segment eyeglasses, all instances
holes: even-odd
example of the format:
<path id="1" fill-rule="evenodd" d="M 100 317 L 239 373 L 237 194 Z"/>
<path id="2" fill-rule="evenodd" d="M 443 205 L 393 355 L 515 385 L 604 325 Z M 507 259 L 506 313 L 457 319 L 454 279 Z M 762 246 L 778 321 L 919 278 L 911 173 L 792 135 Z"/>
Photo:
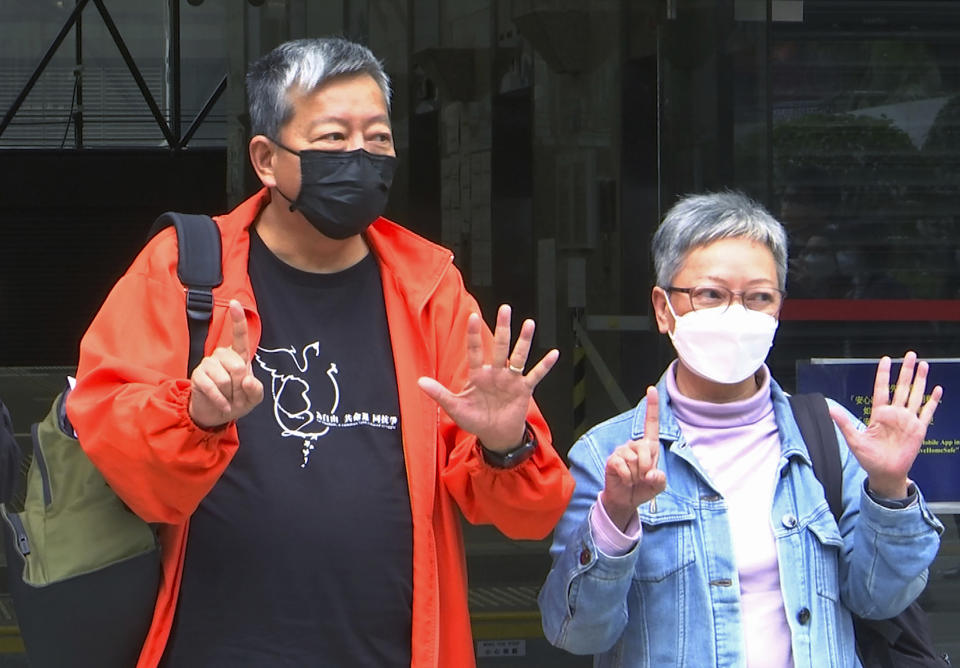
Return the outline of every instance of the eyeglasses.
<path id="1" fill-rule="evenodd" d="M 667 293 L 676 292 L 688 294 L 692 310 L 701 310 L 721 307 L 725 310 L 733 303 L 734 297 L 740 297 L 741 302 L 746 309 L 757 311 L 772 315 L 778 315 L 786 293 L 779 289 L 768 287 L 759 287 L 741 291 L 733 291 L 723 286 L 698 286 L 685 288 L 669 286 L 664 288 Z"/>

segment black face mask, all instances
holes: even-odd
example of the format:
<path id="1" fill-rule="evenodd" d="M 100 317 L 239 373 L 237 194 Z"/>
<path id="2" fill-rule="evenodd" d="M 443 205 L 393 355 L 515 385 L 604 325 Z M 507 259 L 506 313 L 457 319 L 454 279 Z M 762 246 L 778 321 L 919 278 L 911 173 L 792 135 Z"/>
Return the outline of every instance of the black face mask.
<path id="1" fill-rule="evenodd" d="M 297 152 L 274 140 L 277 145 L 300 158 L 301 180 L 300 193 L 293 201 L 277 188 L 277 192 L 290 202 L 290 211 L 299 210 L 316 229 L 329 238 L 343 240 L 361 233 L 382 214 L 385 208 L 397 161 L 393 156 L 373 154 L 363 149 L 339 151 L 305 150 Z"/>

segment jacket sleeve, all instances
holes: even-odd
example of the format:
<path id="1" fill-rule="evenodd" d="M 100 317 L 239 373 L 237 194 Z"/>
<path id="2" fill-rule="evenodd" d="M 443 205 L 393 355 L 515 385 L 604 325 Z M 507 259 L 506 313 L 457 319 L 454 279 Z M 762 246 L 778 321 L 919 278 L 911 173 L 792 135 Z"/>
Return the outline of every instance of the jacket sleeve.
<path id="1" fill-rule="evenodd" d="M 538 446 L 529 459 L 512 469 L 502 470 L 490 466 L 483 459 L 476 436 L 461 429 L 440 409 L 438 435 L 442 450 L 440 474 L 443 485 L 454 498 L 465 518 L 473 524 L 491 523 L 507 536 L 516 539 L 541 539 L 548 535 L 567 505 L 573 490 L 573 480 L 564 463 L 553 447 L 549 427 L 532 398 L 526 419 L 536 435 Z M 434 314 L 434 331 L 437 338 L 438 362 L 437 379 L 454 392 L 465 386 L 467 375 L 466 342 L 467 317 L 473 312 L 481 313 L 477 303 L 465 290 L 459 272 L 452 270 L 445 279 L 456 283 L 444 291 L 455 296 L 451 299 L 438 300 Z M 488 353 L 492 342 L 492 333 L 484 326 L 484 344 Z"/>
<path id="2" fill-rule="evenodd" d="M 922 593 L 927 581 L 928 568 L 938 552 L 943 526 L 929 510 L 919 490 L 917 502 L 904 509 L 889 509 L 875 502 L 866 491 L 866 475 L 847 445 L 840 431 L 836 429 L 843 466 L 843 512 L 839 524 L 843 545 L 839 566 L 839 576 L 842 600 L 853 613 L 869 619 L 886 619 L 898 614 Z M 848 412 L 848 418 L 864 430 L 864 425 Z"/>
<path id="3" fill-rule="evenodd" d="M 176 249 L 171 230 L 151 243 L 113 288 L 81 341 L 76 387 L 68 398 L 67 411 L 83 448 L 117 494 L 137 515 L 149 522 L 180 523 L 190 515 L 227 466 L 238 444 L 234 425 L 213 432 L 200 429 L 191 420 L 187 410 L 191 388 L 187 375 L 188 339 L 184 291 L 176 275 Z M 225 314 L 226 304 L 216 303 L 208 339 L 212 339 Z M 172 262 L 164 261 L 172 254 Z"/>
<path id="4" fill-rule="evenodd" d="M 590 513 L 603 486 L 606 455 L 597 451 L 595 443 L 588 434 L 579 440 L 570 451 L 569 460 L 576 487 L 571 503 L 556 527 L 550 552 L 554 560 L 538 598 L 545 637 L 554 645 L 576 654 L 597 654 L 608 651 L 621 636 L 628 620 L 627 598 L 642 540 L 623 556 L 609 557 L 597 548 L 590 526 Z"/>

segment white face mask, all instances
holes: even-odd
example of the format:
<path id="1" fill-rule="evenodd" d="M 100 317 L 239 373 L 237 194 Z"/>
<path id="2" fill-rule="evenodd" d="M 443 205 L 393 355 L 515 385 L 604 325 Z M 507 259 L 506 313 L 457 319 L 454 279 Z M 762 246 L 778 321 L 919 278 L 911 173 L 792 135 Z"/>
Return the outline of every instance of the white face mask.
<path id="1" fill-rule="evenodd" d="M 771 347 L 779 321 L 772 316 L 758 311 L 749 310 L 738 304 L 722 307 L 691 311 L 680 317 L 676 316 L 668 297 L 667 305 L 675 320 L 674 331 L 669 334 L 678 355 L 685 366 L 701 377 L 718 383 L 731 384 L 743 381 L 759 369 L 764 362 Z"/>

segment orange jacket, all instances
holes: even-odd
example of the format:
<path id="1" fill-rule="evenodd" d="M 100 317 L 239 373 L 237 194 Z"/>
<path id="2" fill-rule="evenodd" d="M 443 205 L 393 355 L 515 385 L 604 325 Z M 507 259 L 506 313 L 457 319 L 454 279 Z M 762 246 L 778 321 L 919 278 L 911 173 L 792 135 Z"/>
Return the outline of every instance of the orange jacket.
<path id="1" fill-rule="evenodd" d="M 533 457 L 512 470 L 496 470 L 483 462 L 474 436 L 459 429 L 415 384 L 420 375 L 432 376 L 453 390 L 463 387 L 466 375 L 465 334 L 468 313 L 479 310 L 454 266 L 450 252 L 381 217 L 371 226 L 366 237 L 379 262 L 398 384 L 403 446 L 408 478 L 413 528 L 412 667 L 464 668 L 475 665 L 467 602 L 467 579 L 459 513 L 472 523 L 493 523 L 508 537 L 538 539 L 548 534 L 564 510 L 573 491 L 573 479 L 551 445 L 548 427 L 533 401 L 527 418 L 541 442 Z M 239 444 L 234 424 L 212 433 L 196 427 L 188 416 L 189 382 L 186 375 L 188 344 L 184 290 L 176 274 L 176 236 L 171 228 L 154 238 L 114 287 L 81 342 L 77 387 L 69 396 L 67 411 L 85 450 L 120 497 L 144 520 L 161 524 L 163 575 L 153 620 L 137 668 L 154 668 L 161 658 L 172 625 L 184 559 L 189 517 L 228 465 Z M 223 239 L 223 284 L 214 291 L 215 307 L 206 345 L 207 354 L 231 341 L 227 301 L 236 297 L 245 307 L 252 347 L 259 341 L 261 327 L 247 270 L 250 227 L 270 196 L 263 190 L 217 220 Z"/>

